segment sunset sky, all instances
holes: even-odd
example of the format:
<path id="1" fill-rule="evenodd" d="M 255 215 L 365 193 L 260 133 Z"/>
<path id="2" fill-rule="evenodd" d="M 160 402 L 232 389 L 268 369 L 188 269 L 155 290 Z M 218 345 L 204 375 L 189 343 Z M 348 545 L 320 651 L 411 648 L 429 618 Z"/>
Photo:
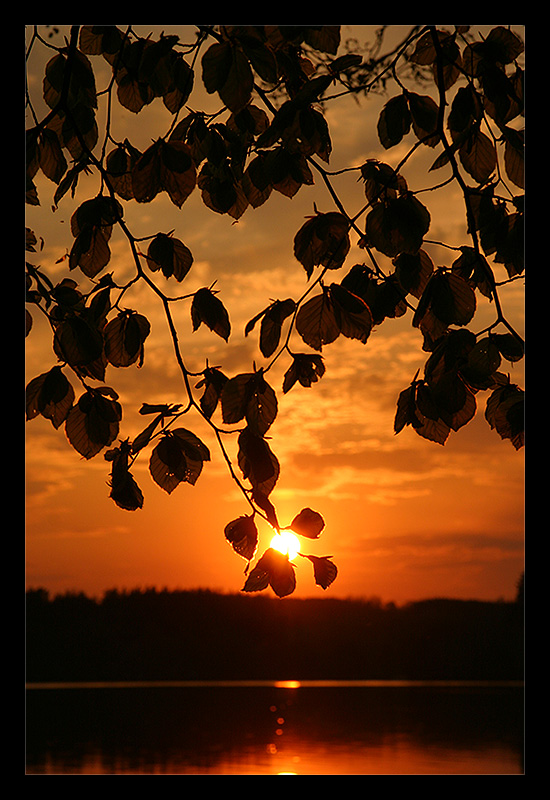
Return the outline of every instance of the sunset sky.
<path id="1" fill-rule="evenodd" d="M 271 445 L 281 464 L 281 475 L 271 497 L 282 523 L 287 525 L 304 506 L 320 512 L 327 525 L 318 541 L 304 543 L 303 552 L 333 556 L 340 575 L 326 593 L 314 584 L 310 562 L 297 558 L 297 596 L 372 597 L 398 602 L 438 596 L 486 599 L 513 598 L 524 561 L 524 455 L 490 429 L 483 416 L 487 393 L 478 394 L 478 413 L 471 423 L 450 436 L 444 447 L 421 438 L 409 427 L 396 436 L 393 427 L 397 397 L 426 361 L 421 335 L 407 315 L 377 327 L 365 345 L 342 338 L 322 350 L 327 372 L 311 389 L 296 386 L 285 396 L 280 387 L 289 362 L 282 357 L 268 378 L 278 395 L 280 413 L 270 431 Z M 48 420 L 38 418 L 26 423 L 26 578 L 29 587 L 44 587 L 54 593 L 77 589 L 99 597 L 107 588 L 200 588 L 237 593 L 244 583 L 244 563 L 224 540 L 224 525 L 249 509 L 231 479 L 210 430 L 198 416 L 181 422 L 209 445 L 212 456 L 195 486 L 182 484 L 169 496 L 153 483 L 148 471 L 148 450 L 131 470 L 146 496 L 142 511 L 124 512 L 109 499 L 109 465 L 101 454 L 85 462 Z M 137 237 L 173 231 L 193 252 L 194 263 L 183 285 L 174 284 L 173 293 L 189 293 L 214 282 L 231 317 L 232 333 L 228 343 L 203 327 L 193 334 L 188 304 L 175 313 L 183 356 L 190 371 L 203 370 L 206 357 L 230 376 L 264 364 L 258 345 L 258 328 L 245 338 L 244 325 L 273 299 L 298 298 L 308 285 L 305 272 L 292 253 L 295 234 L 313 210 L 332 211 L 335 205 L 318 177 L 313 187 L 303 187 L 292 200 L 275 192 L 261 208 L 247 210 L 237 223 L 206 208 L 197 189 L 180 210 L 163 193 L 151 204 L 125 203 L 125 221 Z M 148 420 L 137 413 L 142 403 L 186 402 L 160 302 L 140 287 L 124 302 L 147 316 L 153 328 L 146 344 L 143 368 L 108 369 L 105 384 L 118 391 L 124 410 L 120 438 L 134 437 Z M 367 100 L 344 99 L 328 106 L 327 115 L 333 146 L 330 169 L 337 170 L 375 157 L 395 167 L 413 143 L 412 133 L 401 145 L 384 152 L 375 129 L 381 107 L 395 91 Z M 75 205 L 67 194 L 54 214 L 49 210 L 55 186 L 42 176 L 36 178 L 41 207 L 26 207 L 27 225 L 45 242 L 43 251 L 27 257 L 58 280 L 65 276 L 86 280 L 56 261 L 71 248 L 70 218 Z M 433 216 L 428 240 L 466 245 L 461 199 L 454 187 L 447 191 L 420 195 Z M 143 113 L 118 112 L 113 124 L 114 136 L 143 149 L 167 129 L 170 115 L 158 99 Z M 34 313 L 34 326 L 27 340 L 26 381 L 55 366 L 49 327 Z M 436 157 L 430 148 L 422 148 L 402 170 L 411 188 L 429 187 L 449 177 L 445 170 L 426 174 Z M 501 288 L 504 311 L 521 334 L 524 326 L 523 280 Z M 353 216 L 366 201 L 355 171 L 334 180 L 347 211 Z M 110 266 L 119 280 L 134 269 L 124 237 L 114 232 Z M 39 114 L 44 61 L 31 63 L 29 83 Z M 494 308 L 478 294 L 478 312 L 470 330 L 481 330 L 493 320 Z M 136 26 L 139 33 L 177 32 L 184 42 L 194 26 Z M 457 253 L 437 245 L 425 246 L 436 265 L 451 265 Z M 355 236 L 340 277 L 366 257 Z M 194 109 L 213 110 L 219 101 L 198 91 L 187 104 Z M 76 204 L 96 193 L 100 185 L 95 176 L 80 184 Z M 371 26 L 343 26 L 342 36 L 367 40 Z M 501 369 L 523 386 L 523 364 L 503 365 Z M 258 554 L 269 545 L 270 533 L 264 526 Z M 393 26 L 397 39 L 408 27 Z M 494 26 L 474 26 L 487 33 Z"/>

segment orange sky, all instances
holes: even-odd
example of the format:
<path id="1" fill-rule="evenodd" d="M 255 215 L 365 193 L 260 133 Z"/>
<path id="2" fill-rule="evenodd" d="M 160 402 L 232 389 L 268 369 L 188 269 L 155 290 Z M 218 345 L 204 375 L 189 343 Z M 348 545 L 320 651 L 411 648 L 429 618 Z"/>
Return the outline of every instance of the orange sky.
<path id="1" fill-rule="evenodd" d="M 365 345 L 342 339 L 323 349 L 326 375 L 310 390 L 297 386 L 286 396 L 280 389 L 286 362 L 268 374 L 279 398 L 279 414 L 271 431 L 273 449 L 281 464 L 281 476 L 271 497 L 283 525 L 306 505 L 320 512 L 327 523 L 322 536 L 302 549 L 315 555 L 332 555 L 340 571 L 337 580 L 326 592 L 314 585 L 309 562 L 297 559 L 298 596 L 378 597 L 398 602 L 436 596 L 489 599 L 512 598 L 523 566 L 523 455 L 491 430 L 483 417 L 485 396 L 480 394 L 476 419 L 451 437 L 444 447 L 419 438 L 409 427 L 396 437 L 392 429 L 397 397 L 426 361 L 420 334 L 406 317 L 383 322 Z M 224 541 L 224 525 L 249 510 L 230 478 L 208 429 L 200 419 L 185 422 L 210 446 L 212 457 L 194 487 L 184 483 L 169 497 L 149 478 L 146 455 L 132 470 L 146 497 L 143 510 L 131 513 L 117 508 L 108 496 L 109 466 L 101 454 L 86 463 L 51 424 L 40 417 L 26 424 L 26 528 L 27 584 L 57 592 L 79 590 L 98 595 L 108 588 L 163 587 L 239 591 L 244 581 L 244 563 Z M 205 209 L 197 189 L 179 211 L 163 193 L 152 205 L 126 204 L 126 221 L 136 237 L 172 230 L 191 249 L 195 262 L 185 282 L 186 294 L 215 281 L 231 319 L 233 333 L 228 344 L 203 327 L 193 334 L 187 306 L 176 315 L 181 346 L 189 370 L 201 371 L 206 356 L 231 376 L 263 362 L 257 346 L 257 329 L 245 339 L 243 326 L 272 299 L 298 298 L 307 285 L 304 271 L 293 255 L 293 237 L 315 204 L 320 211 L 333 211 L 332 201 L 319 179 L 291 200 L 274 193 L 263 207 L 247 210 L 238 223 Z M 144 425 L 137 412 L 142 402 L 182 402 L 184 397 L 160 304 L 137 288 L 132 305 L 148 317 L 153 328 L 146 342 L 144 368 L 109 369 L 105 382 L 119 392 L 124 411 L 120 437 L 134 436 Z M 368 157 L 396 165 L 413 140 L 383 152 L 376 135 L 376 121 L 385 97 L 358 104 L 346 99 L 327 113 L 333 143 L 332 170 L 363 163 Z M 69 224 L 73 206 L 68 194 L 55 214 L 49 213 L 53 183 L 37 178 L 41 207 L 27 207 L 27 225 L 46 241 L 43 252 L 28 258 L 59 279 L 68 274 L 65 263 L 55 263 L 72 245 Z M 167 113 L 158 99 L 142 116 L 125 112 L 115 120 L 115 136 L 142 148 L 167 128 Z M 421 195 L 433 215 L 429 239 L 465 245 L 462 217 L 456 213 L 457 196 L 452 188 L 446 196 Z M 27 381 L 54 366 L 50 332 L 35 313 L 35 325 L 27 342 Z M 425 174 L 435 155 L 427 147 L 408 163 L 404 173 L 412 189 L 440 181 Z M 523 281 L 503 287 L 502 303 L 516 329 L 523 330 Z M 354 172 L 335 184 L 348 211 L 353 215 L 365 202 Z M 133 270 L 123 238 L 114 234 L 110 269 Z M 475 331 L 493 319 L 493 309 L 479 296 Z M 427 249 L 436 265 L 451 265 L 453 252 L 431 245 Z M 355 241 L 341 274 L 365 256 Z M 33 93 L 39 92 L 42 79 L 38 63 L 28 76 Z M 76 199 L 80 202 L 98 190 L 96 179 L 89 179 Z M 523 385 L 522 364 L 510 368 L 513 381 Z M 172 26 L 150 27 L 153 33 L 189 30 Z M 270 533 L 263 527 L 259 553 L 269 545 Z M 361 40 L 369 26 L 354 26 Z M 193 94 L 190 106 L 199 108 Z"/>

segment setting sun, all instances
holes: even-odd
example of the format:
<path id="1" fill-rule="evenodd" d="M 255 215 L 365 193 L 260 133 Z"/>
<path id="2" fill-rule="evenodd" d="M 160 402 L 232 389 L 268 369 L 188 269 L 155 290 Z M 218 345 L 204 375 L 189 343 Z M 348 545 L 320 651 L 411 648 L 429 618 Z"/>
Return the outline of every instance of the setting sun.
<path id="1" fill-rule="evenodd" d="M 271 541 L 271 548 L 275 549 L 284 554 L 287 554 L 290 560 L 294 559 L 300 551 L 300 542 L 297 536 L 290 530 L 283 530 L 276 534 Z"/>

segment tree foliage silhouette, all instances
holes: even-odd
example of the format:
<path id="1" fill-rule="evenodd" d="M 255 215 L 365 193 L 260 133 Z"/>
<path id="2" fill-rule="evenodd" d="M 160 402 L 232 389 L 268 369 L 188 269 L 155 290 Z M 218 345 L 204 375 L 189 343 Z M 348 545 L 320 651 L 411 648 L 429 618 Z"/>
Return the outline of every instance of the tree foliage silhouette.
<path id="1" fill-rule="evenodd" d="M 367 347 L 372 328 L 409 313 L 427 354 L 423 376 L 418 373 L 396 399 L 395 434 L 410 425 L 418 435 L 441 445 L 476 415 L 480 394 L 486 392 L 485 417 L 490 426 L 517 449 L 523 445 L 523 391 L 501 368 L 523 358 L 523 341 L 504 314 L 498 288 L 523 276 L 523 94 L 522 41 L 511 29 L 497 25 L 483 40 L 468 26 L 415 26 L 394 52 L 381 54 L 382 35 L 367 58 L 343 45 L 340 26 L 196 26 L 196 41 L 186 45 L 175 35 L 141 38 L 131 26 L 71 26 L 69 38 L 59 47 L 35 26 L 29 30 L 28 56 L 38 47 L 51 48 L 41 90 L 49 111 L 40 119 L 28 92 L 27 203 L 40 205 L 35 178 L 40 170 L 53 184 L 53 207 L 73 201 L 68 269 L 86 279 L 83 284 L 68 276 L 57 282 L 42 267 L 26 261 L 27 336 L 32 333 L 33 314 L 43 314 L 51 327 L 54 365 L 27 384 L 26 419 L 44 416 L 86 460 L 102 454 L 110 466 L 110 496 L 121 509 L 137 511 L 145 500 L 131 470 L 137 458 L 149 458 L 150 478 L 169 495 L 182 483 L 195 484 L 212 455 L 192 429 L 192 411 L 209 424 L 231 475 L 246 502 L 248 513 L 227 523 L 224 537 L 246 562 L 244 591 L 258 591 L 270 586 L 279 597 L 295 591 L 295 568 L 287 557 L 270 548 L 257 559 L 259 518 L 281 529 L 272 495 L 282 468 L 268 438 L 278 412 L 277 390 L 268 373 L 280 357 L 289 360 L 281 390 L 286 395 L 297 384 L 310 388 L 326 374 L 322 350 L 342 336 Z M 238 218 L 268 202 L 274 191 L 290 199 L 314 184 L 314 175 L 328 187 L 335 208 L 315 211 L 297 230 L 293 244 L 294 258 L 306 273 L 307 289 L 300 298 L 278 298 L 250 319 L 243 334 L 256 336 L 265 366 L 232 376 L 207 361 L 200 374 L 191 373 L 181 354 L 173 304 L 188 304 L 193 332 L 203 326 L 226 342 L 233 334 L 230 313 L 213 284 L 188 295 L 173 294 L 193 268 L 193 253 L 174 231 L 131 232 L 125 217 L 128 205 L 152 203 L 163 192 L 183 214 L 187 198 L 198 191 L 207 212 Z M 122 436 L 123 409 L 116 389 L 105 383 L 109 371 L 143 364 L 152 325 L 142 311 L 122 305 L 127 290 L 138 281 L 161 300 L 185 393 L 181 404 L 141 404 L 144 428 L 133 440 Z M 351 167 L 358 175 L 357 213 L 345 209 L 336 189 L 339 173 L 328 170 L 333 146 L 324 110 L 341 97 L 379 91 L 390 95 L 378 118 L 377 135 L 384 150 L 409 141 L 411 147 L 396 169 L 375 158 Z M 420 195 L 452 183 L 459 189 L 468 238 L 462 245 L 443 245 L 457 252 L 451 267 L 436 266 L 424 246 L 433 223 Z M 117 105 L 135 114 L 158 100 L 172 114 L 172 124 L 143 151 L 115 136 Z M 435 151 L 430 172 L 447 175 L 437 186 L 410 187 L 400 170 L 420 147 Z M 111 259 L 110 238 L 115 227 L 124 233 L 135 267 L 134 277 L 122 284 Z M 303 508 L 290 526 L 301 536 L 316 540 L 325 526 L 320 512 Z M 326 589 L 338 574 L 332 558 L 301 554 L 312 563 L 315 582 Z M 207 93 L 219 99 L 220 111 L 211 115 L 187 107 L 194 88 L 201 81 Z M 491 302 L 495 318 L 483 331 L 470 331 L 481 297 Z M 96 196 L 81 199 L 81 177 L 92 174 L 100 180 Z M 96 88 L 96 61 L 108 63 L 112 77 L 104 90 Z M 353 239 L 365 253 L 365 263 L 345 265 Z M 238 433 L 237 459 L 231 460 L 225 435 Z M 27 228 L 27 252 L 37 253 L 40 237 Z M 104 131 L 99 130 L 98 113 L 102 103 L 106 110 Z"/>

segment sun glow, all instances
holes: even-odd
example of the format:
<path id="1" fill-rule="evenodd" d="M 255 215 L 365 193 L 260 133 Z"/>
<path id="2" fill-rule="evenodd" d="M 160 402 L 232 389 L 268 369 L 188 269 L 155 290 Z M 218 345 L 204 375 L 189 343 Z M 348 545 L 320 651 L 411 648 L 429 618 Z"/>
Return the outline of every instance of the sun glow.
<path id="1" fill-rule="evenodd" d="M 273 537 L 270 544 L 271 548 L 275 549 L 288 556 L 290 560 L 294 559 L 300 551 L 300 542 L 297 536 L 290 530 L 282 530 Z"/>

